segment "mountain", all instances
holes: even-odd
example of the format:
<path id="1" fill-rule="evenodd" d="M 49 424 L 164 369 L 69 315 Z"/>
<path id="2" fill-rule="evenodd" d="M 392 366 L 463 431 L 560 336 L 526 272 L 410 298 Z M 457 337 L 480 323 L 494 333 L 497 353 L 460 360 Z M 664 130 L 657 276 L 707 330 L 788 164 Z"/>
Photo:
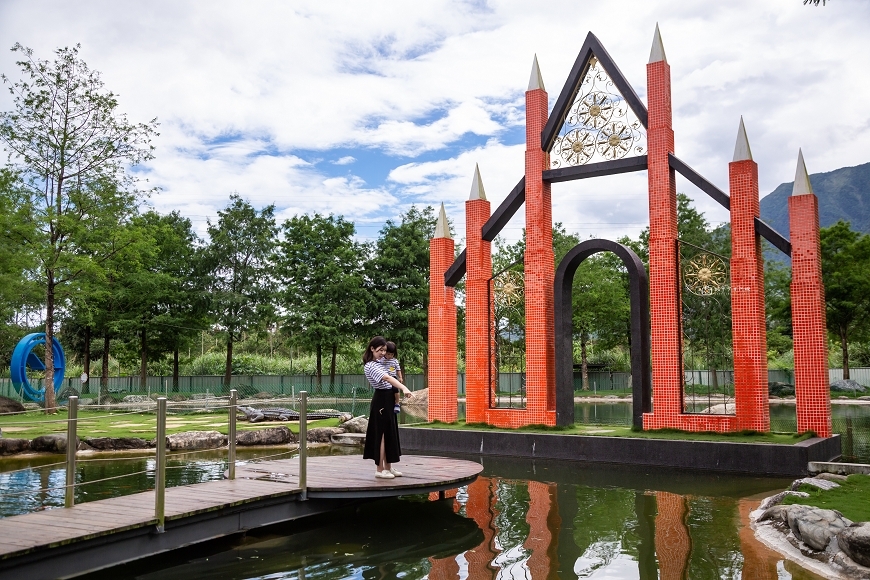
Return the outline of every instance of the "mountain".
<path id="1" fill-rule="evenodd" d="M 810 174 L 810 181 L 814 192 L 818 198 L 820 226 L 825 227 L 831 226 L 841 219 L 850 222 L 852 229 L 866 234 L 870 232 L 870 162 L 859 166 L 841 168 L 830 172 Z M 793 188 L 793 182 L 781 184 L 772 192 L 760 200 L 760 217 L 769 225 L 787 238 L 789 237 L 788 200 Z"/>

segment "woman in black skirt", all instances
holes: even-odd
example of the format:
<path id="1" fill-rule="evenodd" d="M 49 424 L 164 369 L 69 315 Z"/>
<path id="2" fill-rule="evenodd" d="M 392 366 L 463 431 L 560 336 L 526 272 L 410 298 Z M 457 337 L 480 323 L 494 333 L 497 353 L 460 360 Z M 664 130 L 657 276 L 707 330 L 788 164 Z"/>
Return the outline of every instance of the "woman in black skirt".
<path id="1" fill-rule="evenodd" d="M 363 355 L 364 372 L 374 392 L 371 404 L 363 458 L 375 460 L 376 466 L 375 478 L 390 479 L 403 475 L 390 465 L 400 461 L 401 452 L 398 431 L 398 418 L 394 411 L 395 402 L 393 393 L 395 388 L 404 392 L 406 397 L 412 397 L 411 391 L 396 379 L 390 376 L 381 361 L 385 356 L 387 340 L 380 336 L 372 338 Z"/>

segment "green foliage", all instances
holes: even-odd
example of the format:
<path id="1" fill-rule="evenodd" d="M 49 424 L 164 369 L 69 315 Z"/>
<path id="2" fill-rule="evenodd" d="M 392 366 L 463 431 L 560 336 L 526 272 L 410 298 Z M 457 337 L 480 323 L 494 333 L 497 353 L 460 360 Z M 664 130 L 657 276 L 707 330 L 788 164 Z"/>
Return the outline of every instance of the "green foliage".
<path id="1" fill-rule="evenodd" d="M 870 477 L 863 474 L 849 475 L 845 482 L 840 482 L 840 487 L 828 490 L 822 490 L 816 487 L 804 484 L 800 486 L 799 490 L 810 494 L 809 498 L 800 498 L 792 496 L 784 498 L 783 503 L 787 505 L 796 504 L 808 505 L 826 509 L 834 509 L 839 511 L 847 518 L 853 521 L 870 521 Z"/>

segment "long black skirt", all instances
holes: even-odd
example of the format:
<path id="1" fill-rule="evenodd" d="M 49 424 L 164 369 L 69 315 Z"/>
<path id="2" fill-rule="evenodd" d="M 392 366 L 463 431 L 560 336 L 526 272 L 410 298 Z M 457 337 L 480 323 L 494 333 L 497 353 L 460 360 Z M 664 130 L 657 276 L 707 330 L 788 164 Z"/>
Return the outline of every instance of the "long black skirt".
<path id="1" fill-rule="evenodd" d="M 398 430 L 398 420 L 397 415 L 394 411 L 395 398 L 392 389 L 375 389 L 370 408 L 369 420 L 367 430 L 363 458 L 374 460 L 376 464 L 380 464 L 380 442 L 383 437 L 385 449 L 386 463 L 399 463 L 401 453 Z"/>

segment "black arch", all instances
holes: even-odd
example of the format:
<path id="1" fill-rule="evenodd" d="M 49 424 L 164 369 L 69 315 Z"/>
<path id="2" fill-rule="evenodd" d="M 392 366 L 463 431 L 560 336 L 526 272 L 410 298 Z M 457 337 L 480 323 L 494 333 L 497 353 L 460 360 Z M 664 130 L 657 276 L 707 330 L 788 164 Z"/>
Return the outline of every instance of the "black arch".
<path id="1" fill-rule="evenodd" d="M 642 413 L 651 412 L 649 286 L 646 270 L 640 258 L 628 247 L 612 241 L 601 239 L 591 239 L 578 244 L 563 259 L 556 270 L 554 287 L 556 408 L 558 425 L 572 425 L 574 421 L 573 383 L 572 290 L 574 274 L 581 263 L 590 256 L 598 252 L 609 251 L 617 255 L 628 269 L 630 284 L 631 358 L 633 405 L 633 426 L 642 427 Z"/>

